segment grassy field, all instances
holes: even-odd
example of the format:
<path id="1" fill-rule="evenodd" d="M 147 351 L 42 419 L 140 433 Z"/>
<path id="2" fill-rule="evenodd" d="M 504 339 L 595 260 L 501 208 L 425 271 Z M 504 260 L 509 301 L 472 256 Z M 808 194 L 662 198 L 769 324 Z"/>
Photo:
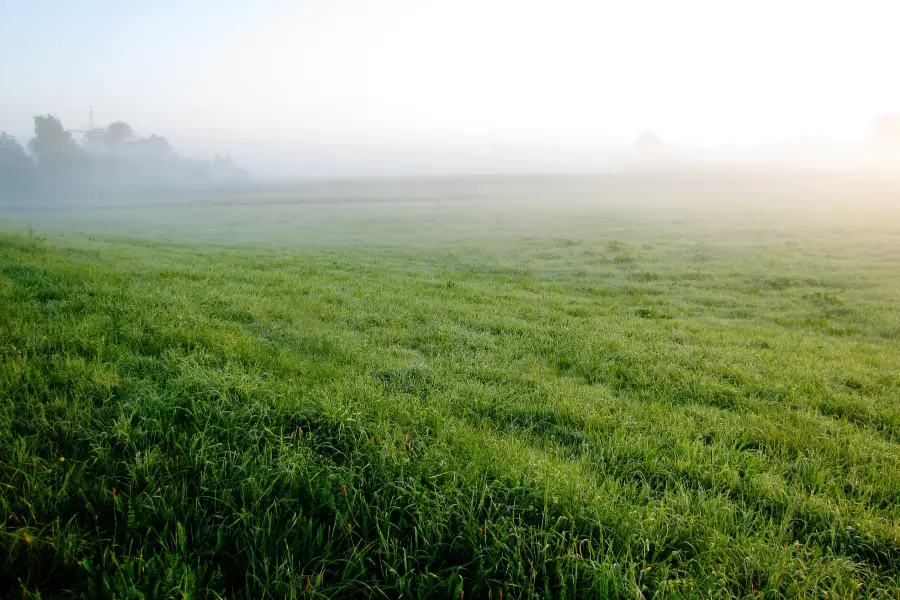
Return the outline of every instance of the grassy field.
<path id="1" fill-rule="evenodd" d="M 821 211 L 730 212 L 719 206 L 638 210 L 633 202 L 512 205 L 453 194 L 427 205 L 383 206 L 363 201 L 271 208 L 194 203 L 189 223 L 157 207 L 152 228 L 120 214 L 115 222 L 44 220 L 34 214 L 7 214 L 0 235 L 0 596 L 40 597 L 451 598 L 897 598 L 900 592 L 900 227 L 897 214 Z"/>

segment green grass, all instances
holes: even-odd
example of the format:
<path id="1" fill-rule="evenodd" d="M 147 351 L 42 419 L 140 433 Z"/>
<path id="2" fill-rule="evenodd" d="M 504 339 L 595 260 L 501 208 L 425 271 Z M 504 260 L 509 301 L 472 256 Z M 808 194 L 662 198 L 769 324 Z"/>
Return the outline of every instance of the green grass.
<path id="1" fill-rule="evenodd" d="M 44 240 L 9 231 L 0 237 L 0 593 L 30 597 L 199 597 L 688 598 L 896 598 L 900 592 L 900 243 L 891 226 L 776 230 L 730 221 L 727 229 L 596 214 L 550 225 L 495 230 L 402 242 L 220 245 L 47 233 Z"/>

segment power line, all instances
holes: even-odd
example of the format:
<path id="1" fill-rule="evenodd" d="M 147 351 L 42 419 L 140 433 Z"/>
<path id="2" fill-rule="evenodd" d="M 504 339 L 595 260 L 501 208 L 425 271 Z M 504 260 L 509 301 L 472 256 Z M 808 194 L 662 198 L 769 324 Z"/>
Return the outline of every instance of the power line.
<path id="1" fill-rule="evenodd" d="M 68 131 L 75 133 L 89 133 L 99 129 L 95 126 L 94 122 L 93 109 L 91 105 L 90 109 L 87 129 L 73 129 Z"/>

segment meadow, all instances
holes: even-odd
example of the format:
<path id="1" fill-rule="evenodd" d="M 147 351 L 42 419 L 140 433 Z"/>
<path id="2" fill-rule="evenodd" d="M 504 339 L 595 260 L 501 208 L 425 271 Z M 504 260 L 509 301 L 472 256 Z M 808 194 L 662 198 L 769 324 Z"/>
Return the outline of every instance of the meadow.
<path id="1" fill-rule="evenodd" d="M 324 184 L 304 188 L 107 205 L 0 209 L 0 596 L 34 598 L 898 598 L 900 586 L 900 202 L 852 183 L 819 188 L 681 185 L 680 191 L 631 182 L 526 180 L 514 181 Z"/>

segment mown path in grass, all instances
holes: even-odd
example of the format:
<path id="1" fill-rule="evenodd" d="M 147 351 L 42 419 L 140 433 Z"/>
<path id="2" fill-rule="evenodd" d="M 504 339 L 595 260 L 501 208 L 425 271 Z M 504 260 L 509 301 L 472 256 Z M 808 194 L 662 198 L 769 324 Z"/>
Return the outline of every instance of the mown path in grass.
<path id="1" fill-rule="evenodd" d="M 837 256 L 744 246 L 653 245 L 604 237 L 529 239 L 509 248 L 222 248 L 71 236 L 38 240 L 2 233 L 0 253 L 0 586 L 5 592 L 52 597 L 327 597 L 584 598 L 896 597 L 900 591 L 900 320 L 890 262 L 865 247 Z"/>

